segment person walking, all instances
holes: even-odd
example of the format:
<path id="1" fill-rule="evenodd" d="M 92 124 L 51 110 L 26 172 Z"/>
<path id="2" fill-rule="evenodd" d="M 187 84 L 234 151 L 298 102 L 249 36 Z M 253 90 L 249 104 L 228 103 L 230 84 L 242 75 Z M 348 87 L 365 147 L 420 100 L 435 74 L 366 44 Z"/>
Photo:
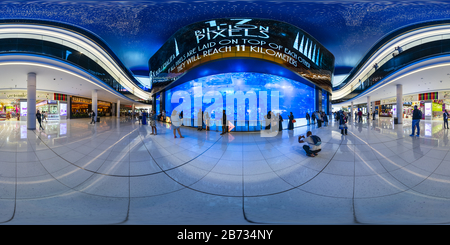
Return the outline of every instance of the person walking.
<path id="1" fill-rule="evenodd" d="M 157 135 L 156 120 L 157 120 L 156 116 L 157 118 L 156 112 L 154 109 L 151 114 L 149 120 L 150 118 L 150 125 L 152 128 L 152 133 L 150 134 L 154 135 Z"/>
<path id="2" fill-rule="evenodd" d="M 306 115 L 307 125 L 310 125 L 310 116 L 307 112 Z"/>
<path id="3" fill-rule="evenodd" d="M 226 112 L 227 111 L 223 110 L 222 121 L 222 133 L 219 135 L 222 135 L 226 133 L 227 133 L 228 129 L 227 131 L 227 119 Z"/>
<path id="4" fill-rule="evenodd" d="M 321 126 L 322 122 L 322 118 L 319 111 L 316 111 L 315 113 L 316 117 L 315 115 L 317 121 L 318 127 L 319 129 Z"/>
<path id="5" fill-rule="evenodd" d="M 312 112 L 311 119 L 312 117 L 312 123 L 315 124 L 315 118 L 316 120 L 315 112 Z"/>
<path id="6" fill-rule="evenodd" d="M 91 112 L 91 120 L 90 124 L 94 123 L 95 125 L 95 114 L 93 110 Z"/>
<path id="7" fill-rule="evenodd" d="M 47 117 L 47 112 L 42 112 L 42 122 L 45 122 L 43 121 L 48 122 Z"/>
<path id="8" fill-rule="evenodd" d="M 41 124 L 41 114 L 39 110 L 37 110 L 36 117 L 36 118 L 38 121 L 40 128 L 40 129 L 44 130 L 44 129 Z"/>
<path id="9" fill-rule="evenodd" d="M 289 119 L 288 126 L 288 130 L 292 130 L 294 129 L 294 125 L 293 120 L 294 122 L 294 117 L 292 112 L 290 112 L 290 114 L 288 118 Z"/>
<path id="10" fill-rule="evenodd" d="M 272 115 L 271 111 L 269 111 L 265 118 L 265 126 L 266 124 L 265 129 L 267 130 L 271 128 L 271 113 Z"/>
<path id="11" fill-rule="evenodd" d="M 358 122 L 362 122 L 362 112 L 360 109 L 358 112 Z"/>
<path id="12" fill-rule="evenodd" d="M 198 126 L 197 131 L 201 131 L 202 129 L 202 122 L 203 116 L 202 118 L 203 112 L 200 110 L 199 109 L 197 116 L 197 122 Z"/>
<path id="13" fill-rule="evenodd" d="M 341 129 L 341 135 L 347 135 L 347 128 L 348 130 L 347 124 L 348 118 L 346 112 L 344 112 L 339 116 L 340 120 L 339 125 L 339 129 Z"/>
<path id="14" fill-rule="evenodd" d="M 142 125 L 147 125 L 147 112 L 145 109 L 142 113 Z"/>
<path id="15" fill-rule="evenodd" d="M 142 118 L 142 113 L 143 115 L 142 110 L 139 110 L 138 114 L 139 112 L 138 116 L 139 124 L 141 124 Z"/>
<path id="16" fill-rule="evenodd" d="M 276 113 L 278 114 L 278 120 L 279 118 L 278 123 L 279 127 L 278 130 L 280 133 L 283 129 L 282 125 L 283 119 L 280 113 Z"/>
<path id="17" fill-rule="evenodd" d="M 181 134 L 180 130 L 181 122 L 181 112 L 179 115 L 178 112 L 175 110 L 173 110 L 171 116 L 171 121 L 173 130 L 174 138 L 177 138 L 176 133 L 177 130 L 180 137 L 180 138 L 184 138 Z"/>
<path id="18" fill-rule="evenodd" d="M 207 111 L 204 115 L 204 118 L 206 131 L 210 131 L 209 130 L 210 117 L 208 112 Z"/>
<path id="19" fill-rule="evenodd" d="M 445 128 L 449 129 L 448 122 L 449 112 L 448 114 L 447 110 L 444 110 L 443 117 L 444 121 L 444 130 Z M 446 124 L 447 126 L 446 128 L 445 126 Z"/>
<path id="20" fill-rule="evenodd" d="M 417 128 L 417 137 L 420 137 L 420 120 L 422 117 L 422 111 L 417 109 L 417 105 L 414 106 L 412 121 L 412 134 L 409 136 L 414 136 L 416 126 Z"/>
<path id="21" fill-rule="evenodd" d="M 323 114 L 324 126 L 328 126 L 328 117 L 324 111 L 323 113 L 322 116 Z"/>

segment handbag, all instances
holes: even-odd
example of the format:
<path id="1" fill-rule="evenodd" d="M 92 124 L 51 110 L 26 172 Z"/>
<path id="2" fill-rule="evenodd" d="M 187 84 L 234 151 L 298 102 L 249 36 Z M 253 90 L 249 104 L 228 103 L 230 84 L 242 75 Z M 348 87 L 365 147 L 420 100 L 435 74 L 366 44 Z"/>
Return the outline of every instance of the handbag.
<path id="1" fill-rule="evenodd" d="M 297 123 L 296 122 L 295 118 L 294 120 L 292 120 L 293 123 Z"/>

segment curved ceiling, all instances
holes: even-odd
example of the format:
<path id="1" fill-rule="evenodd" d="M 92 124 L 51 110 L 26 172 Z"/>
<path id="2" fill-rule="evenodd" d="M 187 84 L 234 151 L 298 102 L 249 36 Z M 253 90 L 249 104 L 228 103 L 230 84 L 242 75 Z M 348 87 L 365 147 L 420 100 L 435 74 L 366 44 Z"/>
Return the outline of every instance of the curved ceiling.
<path id="1" fill-rule="evenodd" d="M 358 62 L 376 41 L 385 35 L 398 28 L 415 23 L 446 18 L 450 16 L 450 1 L 330 1 L 326 0 L 318 1 L 291 1 L 273 0 L 233 1 L 188 0 L 180 1 L 122 1 L 118 2 L 108 1 L 48 1 L 9 1 L 0 3 L 1 18 L 31 18 L 58 21 L 82 27 L 97 34 L 107 42 L 128 68 L 136 73 L 145 74 L 148 70 L 148 60 L 163 44 L 169 37 L 179 29 L 189 24 L 207 19 L 233 17 L 268 18 L 286 22 L 304 30 L 314 37 L 336 56 L 335 82 L 339 82 L 339 75 L 348 73 Z"/>
<path id="2" fill-rule="evenodd" d="M 442 90 L 449 90 L 450 74 L 449 70 L 450 66 L 450 55 L 442 55 L 444 56 L 433 57 L 410 65 L 389 76 L 351 100 L 336 104 L 332 104 L 334 108 L 339 108 L 343 106 L 349 106 L 353 101 L 354 105 L 367 103 L 367 96 L 370 96 L 370 101 L 376 101 L 396 97 L 396 85 L 401 83 L 403 96 L 422 93 L 436 92 Z"/>
<path id="3" fill-rule="evenodd" d="M 448 34 L 450 31 L 450 24 L 441 24 L 443 25 L 429 26 L 415 29 L 404 33 L 393 38 L 375 51 L 371 56 L 361 67 L 349 81 L 341 88 L 333 91 L 333 100 L 337 100 L 342 98 L 352 92 L 352 86 L 355 86 L 359 84 L 361 79 L 364 83 L 366 75 L 374 70 L 373 66 L 378 63 L 381 67 L 380 61 L 392 57 L 392 53 L 395 51 L 395 47 L 404 47 L 404 50 L 428 42 L 433 41 L 437 38 L 446 40 L 450 38 Z"/>

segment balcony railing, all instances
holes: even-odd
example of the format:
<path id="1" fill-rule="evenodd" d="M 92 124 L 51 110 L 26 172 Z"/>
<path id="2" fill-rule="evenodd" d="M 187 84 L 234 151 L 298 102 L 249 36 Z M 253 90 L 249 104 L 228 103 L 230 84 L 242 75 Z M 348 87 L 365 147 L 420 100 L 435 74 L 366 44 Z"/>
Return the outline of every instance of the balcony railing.
<path id="1" fill-rule="evenodd" d="M 430 57 L 450 53 L 450 34 L 446 34 L 442 35 L 435 35 L 410 42 L 402 46 L 396 47 L 388 54 L 385 56 L 378 62 L 360 79 L 358 83 L 351 85 L 350 93 L 359 91 L 362 92 L 369 88 L 389 75 L 414 62 Z M 337 90 L 342 88 L 347 85 L 348 81 L 337 86 L 333 87 L 333 90 Z"/>

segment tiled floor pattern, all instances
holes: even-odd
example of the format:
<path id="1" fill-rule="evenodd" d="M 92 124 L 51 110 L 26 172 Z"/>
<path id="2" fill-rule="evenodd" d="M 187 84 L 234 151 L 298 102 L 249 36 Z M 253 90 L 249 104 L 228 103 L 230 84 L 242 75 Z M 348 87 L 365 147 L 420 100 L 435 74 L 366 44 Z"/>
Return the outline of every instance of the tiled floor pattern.
<path id="1" fill-rule="evenodd" d="M 443 224 L 450 223 L 450 162 L 448 130 L 443 130 L 441 121 L 421 121 L 421 137 L 410 137 L 411 123 L 407 120 L 401 125 L 394 125 L 392 119 L 384 118 L 361 123 L 350 123 L 348 136 L 342 136 L 335 123 L 319 128 L 314 125 L 283 131 L 274 137 L 261 137 L 261 133 L 233 133 L 222 136 L 216 131 L 198 131 L 193 128 L 182 128 L 183 139 L 174 138 L 170 125 L 158 123 L 158 135 L 150 135 L 151 128 L 126 119 L 102 118 L 102 122 L 91 126 L 88 119 L 73 119 L 65 121 L 45 123 L 45 131 L 26 131 L 26 123 L 14 121 L 0 122 L 0 224 Z M 323 139 L 322 152 L 315 158 L 307 157 L 297 140 L 299 135 L 305 134 L 308 129 Z"/>

